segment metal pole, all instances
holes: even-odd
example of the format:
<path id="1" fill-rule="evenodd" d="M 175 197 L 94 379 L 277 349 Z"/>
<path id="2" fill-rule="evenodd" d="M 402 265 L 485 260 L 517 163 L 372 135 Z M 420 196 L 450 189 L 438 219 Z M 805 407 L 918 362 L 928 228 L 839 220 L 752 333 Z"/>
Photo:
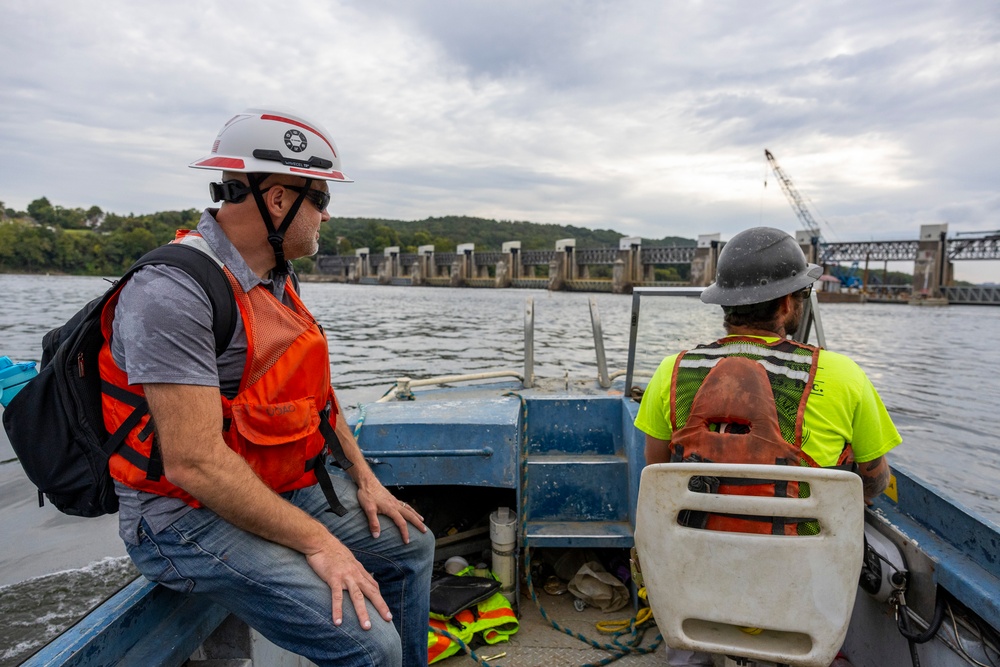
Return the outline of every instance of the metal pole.
<path id="1" fill-rule="evenodd" d="M 815 325 L 817 340 L 817 346 L 824 348 L 826 347 L 825 332 L 821 320 L 819 312 L 819 304 L 817 291 L 813 290 L 810 295 L 811 307 L 811 313 L 810 315 Z"/>
<path id="2" fill-rule="evenodd" d="M 825 348 L 825 333 L 820 319 L 818 295 L 815 289 L 813 290 L 808 301 L 804 303 L 802 317 L 798 330 L 793 335 L 793 340 L 801 343 L 808 344 L 812 327 L 815 325 L 817 342 L 816 345 Z"/>
<path id="3" fill-rule="evenodd" d="M 526 301 L 524 321 L 524 377 L 523 384 L 524 388 L 529 388 L 533 387 L 533 327 L 534 322 L 533 303 L 533 297 L 528 297 Z"/>
<path id="4" fill-rule="evenodd" d="M 635 354 L 636 352 L 635 347 L 636 343 L 639 318 L 639 314 L 641 289 L 635 289 L 633 292 L 631 315 L 630 320 L 629 349 L 627 365 L 625 392 L 626 397 L 630 396 L 634 372 Z"/>
<path id="5" fill-rule="evenodd" d="M 603 341 L 603 336 L 602 325 L 595 296 L 590 296 L 589 301 L 590 309 L 597 361 L 598 369 L 598 379 L 599 385 L 603 388 L 607 388 L 612 385 L 608 376 L 605 352 Z"/>

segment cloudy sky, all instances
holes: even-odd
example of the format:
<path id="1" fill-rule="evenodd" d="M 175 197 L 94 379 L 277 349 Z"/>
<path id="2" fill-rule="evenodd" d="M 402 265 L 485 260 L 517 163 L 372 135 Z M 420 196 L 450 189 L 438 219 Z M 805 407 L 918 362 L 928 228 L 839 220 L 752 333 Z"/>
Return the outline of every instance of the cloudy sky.
<path id="1" fill-rule="evenodd" d="M 950 232 L 1000 230 L 1000 5 L 994 0 L 841 2 L 735 1 L 391 0 L 383 2 L 299 1 L 276 2 L 0 0 L 0 200 L 15 210 L 44 195 L 57 205 L 139 213 L 206 206 L 208 173 L 185 168 L 208 151 L 219 128 L 232 114 L 252 105 L 293 110 L 328 127 L 339 145 L 345 172 L 357 182 L 337 187 L 331 214 L 409 219 L 455 214 L 611 229 L 647 238 L 720 232 L 725 239 L 743 227 L 766 223 L 792 232 L 801 226 L 763 158 L 770 148 L 831 240 L 916 239 L 921 224 L 948 223 Z M 1000 281 L 1000 262 L 959 262 L 957 277 Z"/>

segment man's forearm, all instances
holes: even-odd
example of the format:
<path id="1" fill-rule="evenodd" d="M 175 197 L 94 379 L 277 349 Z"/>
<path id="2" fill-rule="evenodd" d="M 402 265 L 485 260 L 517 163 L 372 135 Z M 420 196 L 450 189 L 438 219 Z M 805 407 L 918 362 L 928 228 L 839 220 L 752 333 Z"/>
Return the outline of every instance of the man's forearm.
<path id="1" fill-rule="evenodd" d="M 235 526 L 304 553 L 309 553 L 329 542 L 332 538 L 322 525 L 272 491 L 252 470 L 245 460 L 227 446 L 222 437 L 221 416 L 217 389 L 207 387 L 150 384 L 144 387 L 156 427 L 156 437 L 160 440 L 166 478 Z"/>
<path id="2" fill-rule="evenodd" d="M 669 445 L 669 441 L 658 439 L 646 434 L 645 439 L 645 457 L 647 465 L 659 463 L 665 463 L 670 461 Z"/>
<path id="3" fill-rule="evenodd" d="M 206 465 L 195 465 L 182 469 L 175 469 L 167 474 L 169 479 L 234 526 L 306 554 L 314 552 L 330 540 L 330 534 L 321 524 L 277 494 L 259 479 L 245 461 L 222 442 L 223 449 L 216 449 L 216 460 Z"/>
<path id="4" fill-rule="evenodd" d="M 891 478 L 891 472 L 888 464 L 884 456 L 867 462 L 858 464 L 858 472 L 862 480 L 864 497 L 866 501 L 872 500 L 884 491 L 887 487 Z"/>

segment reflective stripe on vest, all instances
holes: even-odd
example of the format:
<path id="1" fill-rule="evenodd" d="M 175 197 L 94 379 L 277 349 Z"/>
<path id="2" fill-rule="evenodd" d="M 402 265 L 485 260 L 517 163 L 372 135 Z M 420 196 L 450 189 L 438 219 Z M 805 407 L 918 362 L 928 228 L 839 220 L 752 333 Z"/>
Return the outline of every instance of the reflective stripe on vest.
<path id="1" fill-rule="evenodd" d="M 750 337 L 731 337 L 680 354 L 676 360 L 670 393 L 671 417 L 673 432 L 669 447 L 672 461 L 696 460 L 723 463 L 816 465 L 801 449 L 804 408 L 815 376 L 819 349 L 784 339 L 770 343 Z M 744 532 L 796 534 L 797 523 L 778 517 L 767 520 L 738 516 L 690 513 L 683 518 L 690 525 L 703 525 L 710 529 Z M 704 491 L 746 495 L 799 497 L 797 482 L 738 484 L 726 479 L 699 478 Z"/>
<path id="2" fill-rule="evenodd" d="M 487 644 L 494 644 L 506 641 L 519 629 L 519 622 L 509 602 L 499 591 L 477 604 L 475 609 L 464 609 L 451 618 L 443 620 L 431 617 L 430 624 L 433 628 L 446 630 L 466 643 L 470 642 L 476 634 L 480 635 Z M 429 663 L 445 658 L 459 651 L 461 647 L 446 637 L 428 630 L 428 651 Z M 464 571 L 472 572 L 471 566 Z"/>
<path id="3" fill-rule="evenodd" d="M 443 635 L 438 634 L 429 629 L 428 634 L 428 664 L 433 663 L 444 659 L 458 652 L 462 648 L 458 643 Z M 454 625 L 442 620 L 430 619 L 429 625 L 434 628 L 448 632 L 467 644 L 473 637 L 472 630 Z"/>

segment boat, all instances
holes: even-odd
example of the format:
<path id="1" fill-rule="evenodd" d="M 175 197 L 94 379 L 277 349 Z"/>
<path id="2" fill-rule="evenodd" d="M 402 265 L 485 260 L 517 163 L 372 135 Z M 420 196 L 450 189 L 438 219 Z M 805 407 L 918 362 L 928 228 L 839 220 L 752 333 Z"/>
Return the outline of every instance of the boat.
<path id="1" fill-rule="evenodd" d="M 514 598 L 521 626 L 510 642 L 471 650 L 481 665 L 593 664 L 648 665 L 666 664 L 660 631 L 679 624 L 662 622 L 654 628 L 634 578 L 629 587 L 630 605 L 610 616 L 570 595 L 552 595 L 538 578 L 545 554 L 618 553 L 627 564 L 643 506 L 644 437 L 633 425 L 649 366 L 642 363 L 644 326 L 669 310 L 671 299 L 696 297 L 701 288 L 636 288 L 632 296 L 628 361 L 623 369 L 609 372 L 604 353 L 602 327 L 595 300 L 590 301 L 598 373 L 596 379 L 537 378 L 533 369 L 533 307 L 530 297 L 525 306 L 524 366 L 485 373 L 419 379 L 397 378 L 379 401 L 362 406 L 349 417 L 363 451 L 382 482 L 425 515 L 438 536 L 436 560 L 466 556 L 471 563 L 492 548 L 489 527 L 462 524 L 468 516 L 498 514 L 506 507 L 516 516 L 518 553 Z M 914 473 L 894 464 L 892 482 L 887 492 L 858 514 L 865 536 L 851 532 L 852 576 L 860 583 L 847 588 L 842 655 L 855 667 L 998 665 L 1000 654 L 1000 528 L 947 499 Z M 199 598 L 182 595 L 138 578 L 26 661 L 23 665 L 139 665 L 161 667 L 212 665 L 303 665 L 310 664 L 275 647 L 219 607 Z M 805 632 L 780 626 L 768 606 L 736 633 L 737 643 L 725 644 L 719 626 L 699 622 L 719 648 L 717 664 L 816 664 L 805 649 L 796 654 L 785 640 L 812 642 Z M 825 337 L 815 292 L 796 340 L 824 345 Z M 692 596 L 725 613 L 742 591 L 730 590 L 708 596 L 695 589 Z M 649 552 L 640 555 L 640 571 L 647 582 L 671 567 Z M 808 596 L 799 581 L 773 587 L 779 601 Z M 594 625 L 607 619 L 622 620 L 618 635 L 600 634 Z M 777 645 L 776 658 L 768 662 L 752 646 Z M 436 664 L 460 665 L 469 659 L 458 655 Z M 752 579 L 757 565 L 751 560 L 744 565 Z M 821 598 L 812 606 L 822 612 L 827 603 Z M 749 653 L 737 654 L 738 646 L 750 646 Z M 714 554 L 699 554 L 707 564 Z"/>

